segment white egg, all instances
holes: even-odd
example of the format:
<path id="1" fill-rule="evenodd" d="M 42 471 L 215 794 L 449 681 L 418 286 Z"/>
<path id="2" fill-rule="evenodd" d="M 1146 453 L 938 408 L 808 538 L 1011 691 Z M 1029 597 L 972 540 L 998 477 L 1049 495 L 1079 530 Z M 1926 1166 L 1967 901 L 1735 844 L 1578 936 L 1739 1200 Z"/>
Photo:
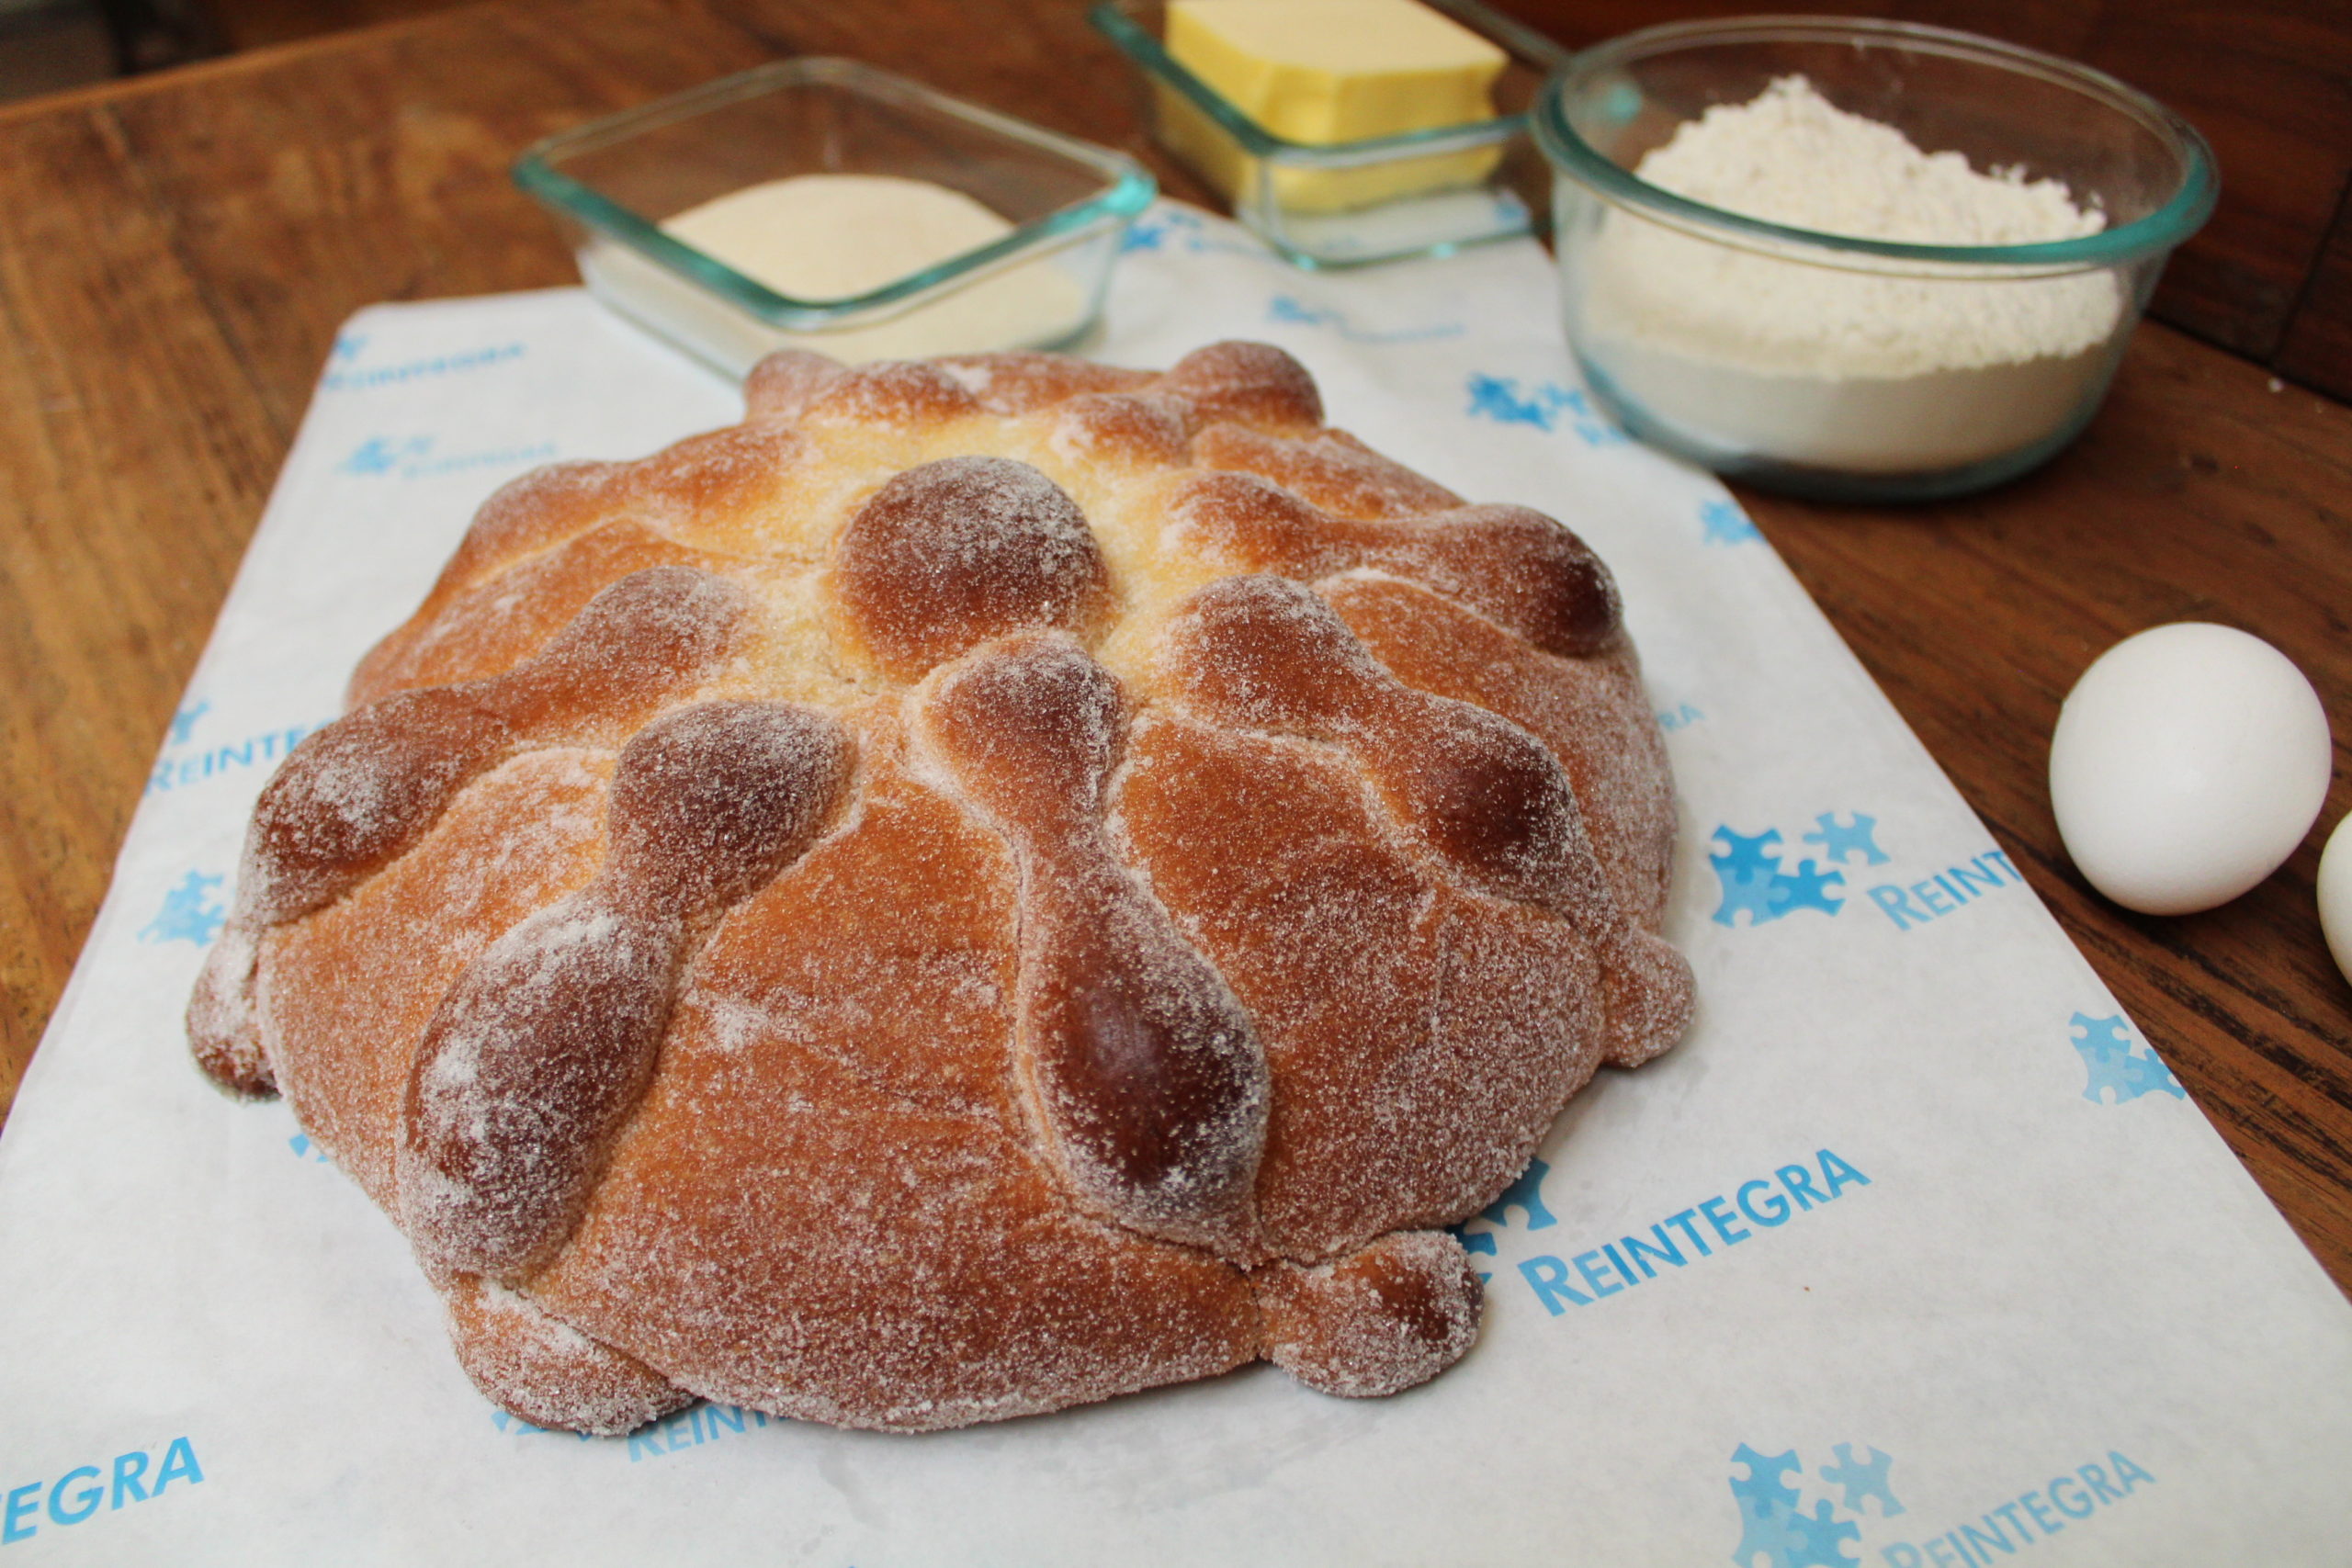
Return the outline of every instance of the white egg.
<path id="1" fill-rule="evenodd" d="M 2320 863 L 2317 880 L 2317 901 L 2324 933 L 2337 967 L 2352 981 L 2352 815 L 2346 816 L 2331 834 Z"/>
<path id="2" fill-rule="evenodd" d="M 2091 885 L 2119 904 L 2151 914 L 2178 914 L 2209 908 L 2235 897 L 2265 878 L 2291 853 L 2315 821 L 2330 782 L 2333 756 L 2326 715 L 2312 685 L 2290 660 L 2258 637 L 2217 624 L 2182 623 L 2155 627 L 2121 641 L 2094 662 L 2068 694 L 2052 737 L 2050 781 L 2053 810 L 2068 852 Z"/>

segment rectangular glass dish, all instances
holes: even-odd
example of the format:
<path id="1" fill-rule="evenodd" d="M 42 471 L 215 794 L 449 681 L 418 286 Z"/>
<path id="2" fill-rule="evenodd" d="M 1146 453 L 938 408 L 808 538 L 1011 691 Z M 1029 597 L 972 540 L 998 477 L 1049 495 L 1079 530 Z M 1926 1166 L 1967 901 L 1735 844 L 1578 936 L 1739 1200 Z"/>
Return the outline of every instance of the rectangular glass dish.
<path id="1" fill-rule="evenodd" d="M 734 378 L 777 347 L 808 347 L 846 361 L 1068 345 L 1093 325 L 1124 231 L 1157 194 L 1151 175 L 1129 157 L 932 91 L 918 83 L 847 60 L 809 57 L 763 67 L 547 138 L 517 160 L 514 180 L 562 221 L 587 288 L 609 307 Z M 781 293 L 662 230 L 663 220 L 747 186 L 807 175 L 888 175 L 931 182 L 969 197 L 1012 225 L 1002 236 L 877 287 L 844 298 L 802 299 Z"/>
<path id="2" fill-rule="evenodd" d="M 1424 4 L 1498 46 L 1508 59 L 1493 87 L 1493 118 L 1338 142 L 1310 144 L 1268 130 L 1168 52 L 1164 0 L 1100 0 L 1089 19 L 1132 61 L 1146 85 L 1156 140 L 1208 184 L 1229 194 L 1235 216 L 1295 265 L 1310 267 L 1345 266 L 1446 252 L 1482 242 L 1544 231 L 1550 175 L 1531 138 L 1528 113 L 1546 75 L 1567 62 L 1568 52 L 1542 35 L 1471 0 L 1423 0 Z"/>

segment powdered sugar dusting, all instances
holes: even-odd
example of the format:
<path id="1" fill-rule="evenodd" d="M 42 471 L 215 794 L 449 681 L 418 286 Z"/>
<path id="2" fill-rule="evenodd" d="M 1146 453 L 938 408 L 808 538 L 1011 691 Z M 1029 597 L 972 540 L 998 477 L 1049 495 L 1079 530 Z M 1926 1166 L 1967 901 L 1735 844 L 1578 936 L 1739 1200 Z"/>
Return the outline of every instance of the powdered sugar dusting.
<path id="1" fill-rule="evenodd" d="M 1136 728 L 1115 808 L 1121 836 L 1160 898 L 1246 1005 L 1268 1056 L 1272 1100 L 1257 1199 L 1269 1248 L 1303 1262 L 1327 1259 L 1396 1224 L 1447 1224 L 1477 1209 L 1517 1175 L 1538 1135 L 1596 1064 L 1600 993 L 1593 939 L 1539 912 L 1457 890 L 1444 864 L 1399 826 L 1343 751 L 1303 740 L 1242 734 L 1187 717 L 1153 716 Z"/>
<path id="2" fill-rule="evenodd" d="M 1081 629 L 1103 614 L 1108 599 L 1107 576 L 1091 531 L 1075 503 L 1046 476 L 1023 462 L 976 455 L 942 459 L 899 473 L 865 502 L 842 531 L 833 551 L 833 584 L 844 618 L 888 675 L 910 681 L 988 639 L 1031 626 Z"/>
<path id="3" fill-rule="evenodd" d="M 1670 793 L 1606 570 L 1557 523 L 1514 508 L 1472 505 L 1324 425 L 1312 379 L 1265 345 L 1217 344 L 1158 376 L 1028 353 L 842 369 L 808 355 L 777 356 L 752 378 L 750 422 L 632 463 L 561 470 L 496 497 L 434 595 L 362 673 L 370 701 L 298 755 L 259 811 L 239 914 L 190 1014 L 202 1060 L 241 1089 L 278 1082 L 320 1142 L 402 1222 L 449 1305 L 459 1359 L 487 1394 L 537 1423 L 617 1431 L 697 1395 L 842 1424 L 917 1431 L 1043 1411 L 1274 1358 L 1316 1388 L 1375 1395 L 1436 1374 L 1476 1334 L 1477 1292 L 1442 1226 L 1490 1201 L 1596 1066 L 1663 1049 L 1689 1013 L 1688 969 L 1654 934 L 1671 834 Z"/>
<path id="4" fill-rule="evenodd" d="M 1247 1207 L 1264 1132 L 1266 1071 L 1247 1018 L 1218 975 L 1186 943 L 1117 859 L 1102 825 L 1104 787 L 1116 756 L 1122 707 L 1114 682 L 1071 642 L 1034 635 L 992 645 L 944 673 L 922 699 L 919 734 L 964 797 L 1011 841 L 1022 864 L 1023 944 L 1017 1054 L 1074 1192 L 1090 1204 L 1146 1233 L 1205 1245 L 1243 1258 L 1256 1250 Z"/>
<path id="5" fill-rule="evenodd" d="M 1653 931 L 1662 923 L 1676 809 L 1663 745 L 1631 649 L 1622 646 L 1597 659 L 1577 660 L 1552 657 L 1420 585 L 1371 571 L 1355 571 L 1317 583 L 1317 592 L 1380 661 L 1408 685 L 1490 709 L 1535 734 L 1562 765 L 1578 801 L 1586 829 L 1621 907 Z"/>
<path id="6" fill-rule="evenodd" d="M 657 1372 L 622 1353 L 600 1344 L 504 1286 L 460 1276 L 447 1292 L 452 1337 L 468 1375 L 486 1395 L 536 1425 L 609 1436 L 621 1434 L 693 1402 L 693 1398 Z"/>
<path id="7" fill-rule="evenodd" d="M 1462 506 L 1463 499 L 1419 474 L 1378 454 L 1343 431 L 1328 430 L 1305 438 L 1283 439 L 1238 423 L 1211 424 L 1193 442 L 1193 456 L 1208 469 L 1246 471 L 1272 480 L 1317 507 L 1342 517 L 1357 519 L 1409 519 Z"/>
<path id="8" fill-rule="evenodd" d="M 1334 515 L 1271 481 L 1250 475 L 1223 473 L 1194 478 L 1177 491 L 1170 509 L 1179 540 L 1236 568 L 1309 581 L 1351 570 L 1376 570 L 1416 581 L 1469 606 L 1546 651 L 1568 657 L 1591 656 L 1614 645 L 1623 626 L 1614 579 L 1577 536 L 1553 520 L 1528 509 L 1504 506 L 1457 507 L 1429 516 L 1368 524 Z"/>
<path id="9" fill-rule="evenodd" d="M 612 789 L 608 858 L 597 881 L 512 930 L 466 972 L 436 1011 L 413 1066 L 399 1163 L 401 1216 L 420 1250 L 444 1269 L 518 1280 L 562 1242 L 584 1208 L 608 1144 L 650 1084 L 679 975 L 695 945 L 726 908 L 765 882 L 806 848 L 847 780 L 849 744 L 833 721 L 783 705 L 729 702 L 679 709 L 640 733 L 623 752 Z"/>
<path id="10" fill-rule="evenodd" d="M 399 1213 L 393 1163 L 416 1046 L 445 993 L 488 947 L 538 908 L 566 897 L 591 881 L 604 855 L 605 799 L 614 759 L 601 752 L 567 749 L 526 752 L 495 767 L 461 792 L 442 817 L 411 849 L 335 903 L 267 932 L 255 1010 L 266 1027 L 259 1032 L 285 1092 L 310 1136 L 389 1211 Z"/>
<path id="11" fill-rule="evenodd" d="M 618 721 L 643 720 L 661 701 L 701 675 L 729 651 L 748 604 L 740 587 L 682 567 L 656 567 L 634 573 L 597 594 L 537 656 L 501 675 L 466 684 L 401 693 L 360 708 L 300 743 L 265 789 L 250 829 L 238 889 L 238 918 L 264 926 L 288 920 L 325 903 L 399 853 L 438 818 L 460 788 L 520 746 L 594 736 Z"/>
<path id="12" fill-rule="evenodd" d="M 1479 884 L 1498 893 L 1584 918 L 1597 916 L 1601 892 L 1573 794 L 1550 755 L 1524 731 L 1482 708 L 1418 693 L 1395 681 L 1314 592 L 1280 578 L 1229 578 L 1193 596 L 1169 629 L 1167 672 L 1190 706 L 1233 724 L 1330 741 L 1349 749 L 1396 811 Z"/>
<path id="13" fill-rule="evenodd" d="M 253 995 L 259 953 L 258 933 L 252 922 L 232 919 L 221 931 L 202 968 L 187 1010 L 186 1026 L 198 1063 L 216 1084 L 232 1092 L 254 1098 L 274 1094 L 277 1087 L 262 1046 Z"/>
<path id="14" fill-rule="evenodd" d="M 1310 1386 L 1348 1397 L 1384 1397 L 1427 1381 L 1460 1359 L 1475 1339 L 1483 1292 L 1460 1243 L 1443 1232 L 1392 1233 L 1348 1259 L 1312 1268 L 1277 1266 L 1257 1280 L 1257 1292 L 1267 1316 L 1269 1357 Z"/>

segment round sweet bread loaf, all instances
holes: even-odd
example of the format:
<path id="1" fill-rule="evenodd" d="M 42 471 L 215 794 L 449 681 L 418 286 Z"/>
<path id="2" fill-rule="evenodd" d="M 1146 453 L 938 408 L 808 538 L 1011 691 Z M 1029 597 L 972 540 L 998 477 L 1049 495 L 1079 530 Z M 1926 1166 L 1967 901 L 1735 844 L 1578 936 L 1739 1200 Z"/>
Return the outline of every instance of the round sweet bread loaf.
<path id="1" fill-rule="evenodd" d="M 420 609 L 360 665 L 345 716 L 297 747 L 256 805 L 231 921 L 198 983 L 188 1022 L 198 1061 L 233 1090 L 286 1095 L 306 1132 L 399 1223 L 447 1303 L 458 1358 L 486 1395 L 536 1424 L 615 1433 L 704 1397 L 798 1418 L 915 1431 L 1045 1411 L 1271 1359 L 1331 1393 L 1392 1393 L 1443 1371 L 1476 1337 L 1480 1287 L 1450 1226 L 1493 1201 L 1598 1065 L 1635 1066 L 1679 1037 L 1692 1005 L 1689 968 L 1659 937 L 1674 825 L 1670 779 L 1608 570 L 1558 522 L 1511 505 L 1472 504 L 1324 424 L 1314 382 L 1275 349 L 1228 342 L 1155 375 L 1032 353 L 844 367 L 789 352 L 753 371 L 747 421 L 635 462 L 556 464 L 494 494 Z"/>

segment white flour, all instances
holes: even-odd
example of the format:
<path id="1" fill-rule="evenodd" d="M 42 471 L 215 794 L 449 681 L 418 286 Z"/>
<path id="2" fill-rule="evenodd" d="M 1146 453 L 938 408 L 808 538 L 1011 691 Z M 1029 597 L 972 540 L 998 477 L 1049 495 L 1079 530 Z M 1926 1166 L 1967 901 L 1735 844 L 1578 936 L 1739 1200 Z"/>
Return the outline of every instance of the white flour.
<path id="1" fill-rule="evenodd" d="M 2112 272 L 1981 282 L 1823 267 L 1702 241 L 1611 208 L 1571 273 L 1582 348 L 1621 393 L 1711 452 L 1864 472 L 1923 472 L 1963 466 L 2026 446 L 2056 430 L 2098 389 L 2131 318 Z M 1803 77 L 1786 77 L 1747 104 L 1715 106 L 1645 156 L 1635 172 L 1651 184 L 1700 201 L 1788 226 L 1862 238 L 1945 245 L 2013 244 L 2080 237 L 2104 228 L 2104 213 L 2076 206 L 2061 184 L 1973 171 L 1959 152 L 1924 153 L 1894 127 L 1837 109 Z"/>
<path id="2" fill-rule="evenodd" d="M 729 193 L 664 220 L 662 231 L 786 297 L 820 301 L 856 297 L 991 242 L 1012 231 L 1012 223 L 967 195 L 932 182 L 888 175 L 810 175 L 763 183 Z M 696 344 L 737 375 L 775 347 L 814 347 L 846 363 L 1046 344 L 1067 338 L 1083 323 L 1091 302 L 1085 288 L 1052 256 L 1016 265 L 886 320 L 827 333 L 790 333 L 763 327 L 621 246 L 598 239 L 580 257 L 585 280 L 616 307 Z"/>

